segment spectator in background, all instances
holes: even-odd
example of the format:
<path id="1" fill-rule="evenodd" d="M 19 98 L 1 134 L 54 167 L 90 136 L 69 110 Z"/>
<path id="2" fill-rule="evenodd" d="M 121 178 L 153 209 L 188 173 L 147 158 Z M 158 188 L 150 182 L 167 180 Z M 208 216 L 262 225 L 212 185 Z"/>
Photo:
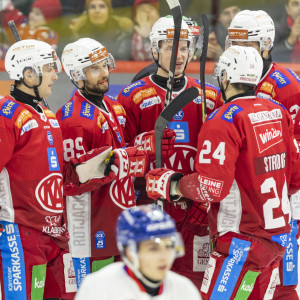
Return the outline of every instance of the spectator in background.
<path id="1" fill-rule="evenodd" d="M 70 27 L 76 38 L 85 37 L 89 37 L 98 41 L 100 41 L 110 49 L 115 59 L 120 60 L 129 60 L 131 57 L 131 42 L 133 30 L 133 23 L 129 18 L 117 16 L 113 14 L 113 9 L 111 4 L 111 0 L 86 0 L 85 7 L 86 11 L 79 17 L 73 21 Z"/>
<path id="2" fill-rule="evenodd" d="M 14 7 L 13 3 L 9 0 L 4 0 L 6 6 L 3 5 L 3 9 L 0 16 L 3 17 L 4 23 L 5 25 L 9 20 L 14 20 L 17 26 L 21 39 L 33 39 L 43 41 L 51 45 L 55 49 L 57 48 L 58 40 L 58 36 L 57 32 L 50 28 L 50 22 L 61 15 L 62 11 L 61 4 L 59 0 L 37 0 L 32 4 L 29 15 L 27 17 Z M 6 27 L 7 34 L 9 35 L 12 41 L 15 41 L 8 27 Z"/>
<path id="3" fill-rule="evenodd" d="M 134 27 L 135 31 L 132 41 L 132 60 L 139 61 L 152 60 L 152 56 L 151 45 L 149 35 L 154 24 L 159 18 L 159 4 L 157 0 L 135 0 L 133 11 L 133 18 L 135 25 Z"/>
<path id="4" fill-rule="evenodd" d="M 207 54 L 207 58 L 211 60 L 218 60 L 219 57 L 223 52 L 225 48 L 225 42 L 227 34 L 227 30 L 234 16 L 241 10 L 238 6 L 234 5 L 228 6 L 228 1 L 222 1 L 219 6 L 220 15 L 219 13 L 217 22 L 209 36 L 208 50 Z M 237 1 L 232 1 L 235 2 Z"/>
<path id="5" fill-rule="evenodd" d="M 279 61 L 286 62 L 300 62 L 300 0 L 285 0 L 285 9 L 286 13 L 279 24 L 276 24 L 276 33 L 275 48 L 273 53 L 274 59 Z"/>

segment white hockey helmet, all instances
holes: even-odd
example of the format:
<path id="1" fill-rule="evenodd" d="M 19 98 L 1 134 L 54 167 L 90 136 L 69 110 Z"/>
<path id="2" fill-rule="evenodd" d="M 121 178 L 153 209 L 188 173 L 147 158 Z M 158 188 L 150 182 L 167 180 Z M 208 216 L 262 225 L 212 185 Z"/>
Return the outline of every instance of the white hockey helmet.
<path id="1" fill-rule="evenodd" d="M 31 68 L 35 71 L 37 75 L 42 76 L 42 67 L 50 63 L 56 72 L 61 72 L 61 64 L 59 59 L 56 54 L 55 50 L 48 44 L 42 41 L 31 39 L 27 39 L 25 40 L 19 41 L 13 44 L 8 50 L 5 57 L 5 68 L 8 73 L 10 78 L 14 80 L 21 80 L 24 75 L 24 71 L 29 68 Z"/>
<path id="2" fill-rule="evenodd" d="M 103 60 L 107 60 L 109 71 L 115 69 L 115 61 L 113 57 L 102 44 L 95 40 L 90 38 L 82 38 L 74 42 L 66 45 L 62 54 L 62 62 L 64 69 L 67 74 L 71 79 L 76 81 L 85 79 L 84 69 Z"/>
<path id="3" fill-rule="evenodd" d="M 157 49 L 158 51 L 160 41 L 168 40 L 172 40 L 174 37 L 174 21 L 172 16 L 170 15 L 171 16 L 162 17 L 157 20 L 153 26 L 149 36 L 151 43 L 151 48 L 153 49 Z M 185 21 L 183 19 L 181 26 L 180 40 L 185 40 L 191 42 L 191 39 L 189 27 Z"/>
<path id="4" fill-rule="evenodd" d="M 214 76 L 218 78 L 219 82 L 222 82 L 225 74 L 227 74 L 227 80 L 231 83 L 239 83 L 243 84 L 256 86 L 259 82 L 262 74 L 263 67 L 263 63 L 262 59 L 260 55 L 256 49 L 252 47 L 247 47 L 234 45 L 229 48 L 220 56 L 219 61 L 216 65 L 214 71 Z"/>
<path id="5" fill-rule="evenodd" d="M 262 10 L 254 11 L 247 10 L 243 10 L 235 15 L 228 29 L 227 43 L 227 47 L 231 46 L 233 41 L 247 42 L 248 41 L 255 41 L 259 42 L 260 48 L 261 51 L 265 50 L 269 50 L 273 47 L 275 36 L 275 28 L 274 23 L 272 19 L 266 12 Z"/>

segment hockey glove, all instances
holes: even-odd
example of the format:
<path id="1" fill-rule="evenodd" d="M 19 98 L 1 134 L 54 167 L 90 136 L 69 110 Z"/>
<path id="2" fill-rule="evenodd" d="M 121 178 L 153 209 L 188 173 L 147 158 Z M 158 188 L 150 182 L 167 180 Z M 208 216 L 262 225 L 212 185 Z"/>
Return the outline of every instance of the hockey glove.
<path id="1" fill-rule="evenodd" d="M 197 225 L 207 226 L 208 224 L 208 219 L 207 215 L 208 203 L 206 202 L 199 202 L 193 201 L 193 203 L 192 207 L 189 211 L 188 215 L 189 219 L 188 218 L 189 223 Z"/>
<path id="2" fill-rule="evenodd" d="M 134 144 L 134 146 L 142 146 L 148 156 L 155 156 L 155 131 L 153 130 L 151 131 L 142 133 L 135 137 Z M 174 130 L 170 129 L 165 129 L 162 140 L 162 156 L 164 157 L 172 155 L 174 151 L 174 141 L 175 143 L 176 134 Z"/>
<path id="3" fill-rule="evenodd" d="M 104 174 L 109 174 L 110 171 L 113 171 L 118 180 L 128 176 L 139 177 L 144 177 L 148 161 L 145 151 L 136 147 L 129 147 L 124 149 L 121 148 L 113 150 L 107 162 L 107 166 Z"/>
<path id="4" fill-rule="evenodd" d="M 146 176 L 146 188 L 148 197 L 155 200 L 164 199 L 170 202 L 179 200 L 181 196 L 176 189 L 177 184 L 178 186 L 178 181 L 183 177 L 182 173 L 175 172 L 169 169 L 163 168 L 158 168 L 150 171 Z"/>
<path id="5" fill-rule="evenodd" d="M 105 146 L 107 147 L 103 147 L 96 149 L 94 149 L 85 154 L 81 156 L 75 161 L 72 159 L 76 166 L 76 171 L 78 175 L 80 183 L 84 183 L 94 178 L 98 178 L 100 179 L 104 177 L 105 177 L 104 172 L 104 171 L 106 167 L 106 163 L 105 161 L 108 157 L 111 151 L 112 147 Z"/>

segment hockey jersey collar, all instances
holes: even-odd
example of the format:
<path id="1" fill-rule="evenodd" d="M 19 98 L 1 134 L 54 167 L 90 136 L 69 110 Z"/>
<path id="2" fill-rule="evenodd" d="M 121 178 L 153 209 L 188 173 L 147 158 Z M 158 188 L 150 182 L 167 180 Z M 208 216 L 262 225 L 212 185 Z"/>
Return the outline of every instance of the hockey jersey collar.
<path id="1" fill-rule="evenodd" d="M 149 76 L 151 77 L 151 78 L 154 83 L 158 85 L 162 88 L 166 89 L 167 87 L 167 85 L 168 77 L 163 77 L 159 75 L 155 74 Z M 186 83 L 185 75 L 180 76 L 182 77 L 176 78 L 174 80 L 173 92 L 177 92 L 184 88 L 184 87 Z"/>
<path id="2" fill-rule="evenodd" d="M 243 98 L 247 98 L 247 99 L 251 98 L 255 98 L 255 91 L 256 90 L 252 89 L 246 92 L 237 94 L 229 98 L 226 102 L 226 104 L 233 101 L 237 99 Z"/>
<path id="3" fill-rule="evenodd" d="M 105 105 L 103 100 L 104 96 L 105 95 L 92 95 L 88 93 L 84 90 L 78 90 L 78 93 L 87 100 L 97 107 L 105 111 L 105 112 L 109 112 L 108 111 Z"/>
<path id="4" fill-rule="evenodd" d="M 35 98 L 37 97 L 35 96 L 33 96 L 26 93 L 17 88 L 15 85 L 12 85 L 11 87 L 10 96 L 14 98 L 16 100 L 22 103 L 30 105 L 33 108 L 38 112 L 40 113 L 44 113 L 39 105 L 39 100 Z"/>

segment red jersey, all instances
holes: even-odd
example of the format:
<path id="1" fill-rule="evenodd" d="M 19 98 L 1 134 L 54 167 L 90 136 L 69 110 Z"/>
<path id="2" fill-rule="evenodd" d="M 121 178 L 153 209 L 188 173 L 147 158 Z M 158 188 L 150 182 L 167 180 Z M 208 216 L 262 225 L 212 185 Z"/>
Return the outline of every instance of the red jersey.
<path id="1" fill-rule="evenodd" d="M 134 139 L 138 134 L 149 131 L 154 129 L 155 123 L 158 117 L 164 108 L 166 90 L 152 81 L 151 75 L 124 88 L 118 96 L 118 101 L 124 106 L 127 116 L 125 128 L 125 138 L 127 143 L 132 144 Z M 197 139 L 198 133 L 202 125 L 202 110 L 200 84 L 198 80 L 185 76 L 185 84 L 181 91 L 173 92 L 172 98 L 174 98 L 184 90 L 194 86 L 199 89 L 199 96 L 177 113 L 171 121 L 168 126 L 176 132 L 175 147 L 175 153 L 170 157 L 168 161 L 164 161 L 165 167 L 187 174 L 194 172 L 194 159 L 196 155 Z M 207 115 L 219 106 L 216 101 L 218 93 L 217 89 L 210 84 L 206 84 Z"/>
<path id="2" fill-rule="evenodd" d="M 66 196 L 66 207 L 70 237 L 69 247 L 73 257 L 94 257 L 113 256 L 119 254 L 115 240 L 115 228 L 117 218 L 123 209 L 131 207 L 135 205 L 135 196 L 132 177 L 127 177 L 120 181 L 115 181 L 103 185 L 97 190 L 81 194 L 77 196 Z M 77 91 L 71 100 L 57 111 L 57 118 L 60 124 L 64 141 L 64 158 L 65 162 L 69 162 L 70 158 L 77 157 L 95 148 L 106 146 L 111 146 L 115 148 L 125 147 L 125 142 L 123 134 L 126 114 L 122 106 L 114 99 L 104 96 L 102 102 L 105 109 L 100 108 L 88 100 L 78 91 Z"/>
<path id="3" fill-rule="evenodd" d="M 1 155 L 0 162 L 0 219 L 5 221 L 12 222 L 34 228 L 52 237 L 61 248 L 65 248 L 67 245 L 66 231 L 67 232 L 66 224 L 63 219 L 63 179 L 62 175 L 63 163 L 63 142 L 60 128 L 55 116 L 50 110 L 40 106 L 44 113 L 40 113 L 30 106 L 15 100 L 12 97 L 8 96 L 0 100 L 0 151 Z"/>
<path id="4" fill-rule="evenodd" d="M 224 105 L 209 116 L 199 134 L 196 167 L 200 184 L 198 199 L 209 201 L 209 222 L 212 235 L 223 234 L 229 231 L 257 236 L 279 242 L 281 236 L 290 232 L 290 207 L 288 195 L 297 191 L 300 187 L 299 158 L 298 150 L 293 139 L 293 122 L 288 112 L 282 105 L 275 101 L 252 97 L 242 97 Z"/>
<path id="5" fill-rule="evenodd" d="M 285 68 L 275 63 L 272 63 L 269 70 L 262 78 L 259 83 L 257 87 L 256 92 L 257 97 L 271 99 L 275 100 L 279 102 L 287 109 L 291 116 L 293 121 L 300 107 L 300 79 L 297 74 L 293 71 Z"/>

